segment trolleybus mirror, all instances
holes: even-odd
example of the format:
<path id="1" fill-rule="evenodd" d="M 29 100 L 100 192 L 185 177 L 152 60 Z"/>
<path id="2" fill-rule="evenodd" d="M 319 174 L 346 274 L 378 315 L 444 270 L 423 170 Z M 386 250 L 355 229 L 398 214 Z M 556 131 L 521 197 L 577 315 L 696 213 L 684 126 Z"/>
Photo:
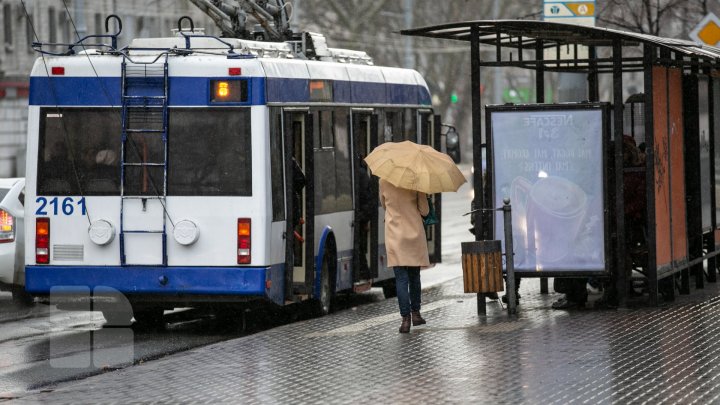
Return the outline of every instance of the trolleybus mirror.
<path id="1" fill-rule="evenodd" d="M 461 159 L 460 152 L 460 148 L 459 135 L 454 127 L 450 126 L 445 136 L 446 153 L 452 158 L 455 163 L 460 163 Z"/>

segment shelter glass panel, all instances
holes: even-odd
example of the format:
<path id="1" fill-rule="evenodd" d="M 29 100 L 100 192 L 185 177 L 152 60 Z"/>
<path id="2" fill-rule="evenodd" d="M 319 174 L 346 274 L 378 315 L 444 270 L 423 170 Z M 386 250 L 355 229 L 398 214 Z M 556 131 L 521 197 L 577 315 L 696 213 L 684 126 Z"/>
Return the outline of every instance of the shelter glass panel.
<path id="1" fill-rule="evenodd" d="M 715 188 L 715 215 L 716 221 L 715 228 L 720 229 L 720 201 L 720 78 L 713 77 L 712 83 L 713 89 L 713 104 L 712 121 L 714 137 L 714 163 L 715 167 L 713 168 Z M 720 241 L 720 234 L 716 235 L 716 240 Z"/>
<path id="2" fill-rule="evenodd" d="M 712 189 L 710 149 L 710 125 L 709 102 L 709 79 L 704 76 L 699 78 L 698 88 L 699 96 L 698 110 L 699 118 L 700 164 L 701 171 L 700 176 L 701 189 L 702 219 L 702 223 L 703 233 L 712 229 L 712 206 L 711 195 Z"/>

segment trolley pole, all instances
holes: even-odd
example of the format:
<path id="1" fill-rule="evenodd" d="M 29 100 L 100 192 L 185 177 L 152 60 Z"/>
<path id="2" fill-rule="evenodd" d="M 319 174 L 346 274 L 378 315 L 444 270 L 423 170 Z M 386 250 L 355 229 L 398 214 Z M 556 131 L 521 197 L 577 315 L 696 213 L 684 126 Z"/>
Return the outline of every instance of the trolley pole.
<path id="1" fill-rule="evenodd" d="M 511 315 L 516 313 L 516 295 L 514 269 L 514 255 L 512 234 L 511 207 L 509 198 L 503 198 L 504 205 L 503 207 L 504 225 L 505 245 L 506 267 L 506 276 L 507 296 L 508 300 L 507 305 L 508 314 Z"/>

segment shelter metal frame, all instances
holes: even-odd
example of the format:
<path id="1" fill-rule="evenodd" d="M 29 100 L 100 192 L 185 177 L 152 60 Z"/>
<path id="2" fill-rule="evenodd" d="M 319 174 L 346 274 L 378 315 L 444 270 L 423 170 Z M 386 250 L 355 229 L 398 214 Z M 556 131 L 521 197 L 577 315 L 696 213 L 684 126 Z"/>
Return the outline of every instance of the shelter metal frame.
<path id="1" fill-rule="evenodd" d="M 482 152 L 488 146 L 483 135 L 481 83 L 481 67 L 513 67 L 533 70 L 535 74 L 536 103 L 545 103 L 545 72 L 570 72 L 587 74 L 589 102 L 599 102 L 599 74 L 612 74 L 612 133 L 613 155 L 608 157 L 611 176 L 608 200 L 611 213 L 624 213 L 623 120 L 623 94 L 623 73 L 644 72 L 644 124 L 647 149 L 646 168 L 647 224 L 654 224 L 656 219 L 656 182 L 657 170 L 674 162 L 669 158 L 664 163 L 656 154 L 655 133 L 669 138 L 670 126 L 664 129 L 656 124 L 654 115 L 662 115 L 662 106 L 667 107 L 667 114 L 661 122 L 669 123 L 670 104 L 660 105 L 654 97 L 654 87 L 662 87 L 669 94 L 671 74 L 680 73 L 684 104 L 699 100 L 697 87 L 692 85 L 701 76 L 708 79 L 707 100 L 709 116 L 709 148 L 711 171 L 720 161 L 715 163 L 716 121 L 720 121 L 720 91 L 713 88 L 720 83 L 720 49 L 685 40 L 668 38 L 604 28 L 530 20 L 479 20 L 449 23 L 403 30 L 404 35 L 469 42 L 471 70 L 472 104 L 472 121 L 475 195 L 486 203 L 482 173 Z M 680 293 L 689 293 L 689 277 L 691 270 L 696 274 L 696 287 L 703 287 L 703 262 L 707 261 L 707 281 L 717 281 L 717 256 L 720 252 L 720 219 L 716 213 L 720 201 L 715 200 L 716 187 L 720 191 L 719 179 L 712 174 L 710 187 L 712 231 L 704 232 L 698 214 L 683 207 L 686 226 L 686 250 L 682 259 L 658 264 L 658 254 L 664 254 L 658 246 L 658 233 L 655 226 L 648 226 L 646 275 L 648 280 L 650 304 L 659 304 L 659 286 L 667 298 L 674 298 L 675 274 L 680 273 Z M 696 122 L 689 122 L 681 131 L 683 142 L 683 172 L 688 181 L 682 184 L 688 205 L 701 199 L 700 183 L 692 181 L 694 175 L 700 176 L 699 158 L 700 142 Z M 625 216 L 612 214 L 613 222 L 608 224 L 610 237 L 611 265 L 616 269 L 625 269 L 629 265 L 626 249 Z M 627 305 L 627 287 L 629 282 L 627 272 L 615 270 L 614 276 L 619 305 Z M 481 211 L 476 211 L 475 232 L 477 240 L 491 236 L 489 230 L 482 228 Z M 480 45 L 495 47 L 495 60 L 482 60 Z M 559 59 L 563 47 L 572 48 L 572 56 Z M 611 57 L 598 57 L 599 48 L 609 49 Z M 587 46 L 587 57 L 578 57 L 579 46 Z M 673 221 L 670 217 L 670 245 L 672 250 Z M 625 55 L 623 49 L 636 48 L 634 55 Z M 556 59 L 545 59 L 555 49 Z M 695 120 L 698 116 L 691 116 L 689 121 Z"/>

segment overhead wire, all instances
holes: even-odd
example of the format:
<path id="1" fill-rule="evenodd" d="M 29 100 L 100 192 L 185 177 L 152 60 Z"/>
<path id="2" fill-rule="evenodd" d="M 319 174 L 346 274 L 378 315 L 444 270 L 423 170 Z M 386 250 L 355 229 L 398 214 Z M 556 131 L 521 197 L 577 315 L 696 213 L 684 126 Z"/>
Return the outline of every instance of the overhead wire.
<path id="1" fill-rule="evenodd" d="M 119 127 L 122 128 L 123 123 L 122 112 L 113 104 L 111 95 L 105 85 L 105 81 L 101 79 L 84 44 L 81 40 L 80 36 L 67 4 L 66 0 L 62 0 L 63 5 L 68 18 L 72 26 L 74 32 L 79 44 L 83 49 L 90 65 L 108 101 L 112 110 L 116 110 L 117 114 L 112 115 L 118 119 Z M 164 213 L 174 228 L 175 224 L 167 209 L 166 203 L 160 196 L 160 192 L 152 173 L 149 173 L 148 176 L 154 192 L 163 209 Z M 128 136 L 129 142 L 137 156 L 141 157 L 140 149 L 132 136 Z M 118 53 L 132 61 L 127 53 L 122 50 L 118 50 Z M 152 63 L 153 63 L 159 59 L 162 55 L 161 53 Z M 124 162 L 120 162 L 121 166 Z"/>
<path id="2" fill-rule="evenodd" d="M 76 159 L 76 154 L 74 150 L 74 145 L 70 141 L 69 132 L 58 104 L 58 95 L 53 80 L 48 80 L 48 86 L 55 102 L 54 106 L 57 117 L 60 121 L 63 135 L 70 158 L 70 163 L 77 185 L 80 197 L 84 199 L 84 195 L 80 179 L 77 168 Z M 28 23 L 30 27 L 36 42 L 40 42 L 33 20 L 30 15 L 24 0 L 20 0 Z M 41 53 L 41 56 L 47 77 L 50 79 L 50 74 L 51 70 L 46 59 L 44 54 Z M 91 217 L 86 201 L 85 204 L 85 210 L 89 225 L 91 222 Z M 41 158 L 38 154 L 38 160 Z M 36 175 L 36 179 L 40 177 Z M 36 188 L 37 186 L 37 179 L 36 181 Z M 43 137 L 43 143 L 45 140 Z"/>

